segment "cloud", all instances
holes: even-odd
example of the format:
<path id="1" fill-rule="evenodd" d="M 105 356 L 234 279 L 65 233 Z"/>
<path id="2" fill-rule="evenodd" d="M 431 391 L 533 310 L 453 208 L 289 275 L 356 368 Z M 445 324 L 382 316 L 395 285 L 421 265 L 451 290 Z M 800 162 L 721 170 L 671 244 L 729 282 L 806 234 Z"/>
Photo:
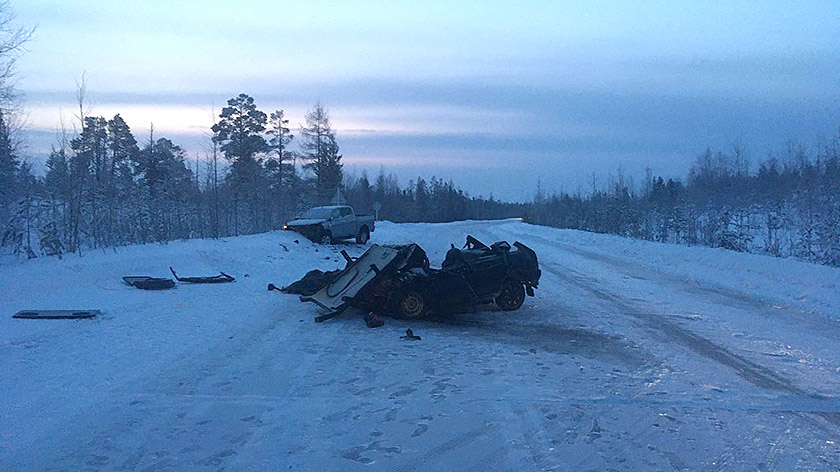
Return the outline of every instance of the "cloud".
<path id="1" fill-rule="evenodd" d="M 39 23 L 38 36 L 19 63 L 26 95 L 33 155 L 48 151 L 42 138 L 59 126 L 59 109 L 72 116 L 75 80 L 86 70 L 93 113 L 109 117 L 119 112 L 141 137 L 151 124 L 193 153 L 202 153 L 213 110 L 219 111 L 227 99 L 245 91 L 266 111 L 284 109 L 293 126 L 303 123 L 305 111 L 318 101 L 328 107 L 348 166 L 399 168 L 401 173 L 458 177 L 467 188 L 484 190 L 491 183 L 497 196 L 515 198 L 532 193 L 538 171 L 548 185 L 566 188 L 589 187 L 592 170 L 603 176 L 620 165 L 637 172 L 648 164 L 661 173 L 683 174 L 696 154 L 707 147 L 726 148 L 737 138 L 757 160 L 793 138 L 807 142 L 835 134 L 840 120 L 840 51 L 836 2 L 802 2 L 794 6 L 761 2 L 613 2 L 607 7 L 589 2 L 500 2 L 370 2 L 366 4 L 259 2 L 246 8 L 230 3 L 211 8 L 196 0 L 172 1 L 60 3 L 33 0 L 20 4 L 21 19 Z M 511 168 L 502 178 L 493 178 L 505 165 Z"/>

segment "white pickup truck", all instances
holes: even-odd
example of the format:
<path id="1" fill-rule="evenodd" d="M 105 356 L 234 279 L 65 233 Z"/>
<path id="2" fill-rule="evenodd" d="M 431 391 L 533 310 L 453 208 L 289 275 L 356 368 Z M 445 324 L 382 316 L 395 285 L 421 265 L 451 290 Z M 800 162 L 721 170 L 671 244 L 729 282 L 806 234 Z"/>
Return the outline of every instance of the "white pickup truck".
<path id="1" fill-rule="evenodd" d="M 375 230 L 375 222 L 372 215 L 356 214 L 351 206 L 323 206 L 311 208 L 296 218 L 284 224 L 284 229 L 298 232 L 312 240 L 324 244 L 329 244 L 337 240 L 355 238 L 357 243 L 364 244 L 370 239 L 370 233 Z"/>

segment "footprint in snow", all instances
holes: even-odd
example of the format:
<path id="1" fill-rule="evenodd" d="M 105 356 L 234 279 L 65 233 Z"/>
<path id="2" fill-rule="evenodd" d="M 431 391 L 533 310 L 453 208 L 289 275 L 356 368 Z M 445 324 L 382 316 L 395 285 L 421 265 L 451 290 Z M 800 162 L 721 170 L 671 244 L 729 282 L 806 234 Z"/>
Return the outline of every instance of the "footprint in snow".
<path id="1" fill-rule="evenodd" d="M 420 423 L 411 435 L 411 437 L 417 437 L 425 433 L 429 428 L 428 424 L 422 423 Z"/>
<path id="2" fill-rule="evenodd" d="M 410 394 L 417 390 L 415 389 L 417 388 L 409 387 L 403 387 L 403 388 L 391 394 L 389 398 L 393 399 L 399 397 L 405 396 Z"/>
<path id="3" fill-rule="evenodd" d="M 236 452 L 230 449 L 225 449 L 225 450 L 199 461 L 199 464 L 209 466 L 218 466 L 223 462 L 225 458 L 232 456 L 236 454 Z"/>

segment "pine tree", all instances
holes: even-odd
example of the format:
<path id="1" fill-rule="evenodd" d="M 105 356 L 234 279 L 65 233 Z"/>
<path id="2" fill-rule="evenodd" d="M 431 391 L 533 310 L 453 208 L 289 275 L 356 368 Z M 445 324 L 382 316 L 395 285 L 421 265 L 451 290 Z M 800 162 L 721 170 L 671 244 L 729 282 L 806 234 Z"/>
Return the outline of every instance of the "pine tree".
<path id="1" fill-rule="evenodd" d="M 129 127 L 119 114 L 107 122 L 108 167 L 105 172 L 107 176 L 103 192 L 105 198 L 108 239 L 113 243 L 128 243 L 131 239 L 131 233 L 135 232 L 134 226 L 136 219 L 136 215 L 132 206 L 137 200 L 136 187 L 134 179 L 134 163 L 139 150 L 136 140 Z"/>
<path id="2" fill-rule="evenodd" d="M 255 155 L 270 150 L 263 134 L 267 120 L 266 114 L 256 108 L 253 98 L 243 93 L 237 97 L 230 99 L 219 116 L 220 120 L 211 127 L 214 134 L 213 140 L 220 143 L 220 149 L 232 163 L 227 182 L 233 194 L 233 219 L 234 233 L 239 235 L 241 231 L 249 232 L 267 229 L 268 201 L 264 170 L 261 162 L 256 159 Z M 244 203 L 244 216 L 240 208 Z"/>
<path id="3" fill-rule="evenodd" d="M 127 124 L 118 113 L 114 118 L 108 121 L 108 147 L 111 154 L 110 165 L 111 163 L 111 173 L 117 181 L 117 187 L 129 185 L 135 173 L 134 165 L 139 148 L 136 140 Z"/>
<path id="4" fill-rule="evenodd" d="M 78 239 L 82 228 L 82 215 L 86 207 L 90 223 L 89 229 L 93 239 L 93 247 L 102 247 L 107 245 L 105 230 L 106 214 L 102 211 L 106 198 L 105 190 L 111 182 L 108 146 L 107 121 L 101 117 L 85 117 L 83 131 L 69 143 L 75 155 L 71 163 L 71 172 L 75 174 L 74 190 L 77 194 L 74 211 L 75 232 Z"/>
<path id="5" fill-rule="evenodd" d="M 306 126 L 301 128 L 302 141 L 301 146 L 303 150 L 302 158 L 305 162 L 304 168 L 312 171 L 315 177 L 316 198 L 321 202 L 328 201 L 340 186 L 342 179 L 342 170 L 341 157 L 335 135 L 330 124 L 328 111 L 319 102 L 306 115 Z"/>
<path id="6" fill-rule="evenodd" d="M 19 163 L 11 140 L 8 127 L 6 123 L 4 111 L 0 110 L 0 208 L 4 207 L 15 200 L 15 181 Z"/>
<path id="7" fill-rule="evenodd" d="M 294 154 L 288 150 L 288 146 L 294 137 L 288 126 L 289 122 L 285 117 L 283 110 L 277 110 L 270 115 L 268 133 L 270 137 L 268 141 L 268 146 L 272 153 L 272 157 L 276 160 L 281 171 L 278 176 L 278 183 L 279 187 L 284 188 L 283 178 L 291 172 L 294 172 L 293 163 L 286 162 L 293 159 Z"/>
<path id="8" fill-rule="evenodd" d="M 269 137 L 268 144 L 272 156 L 265 162 L 265 169 L 269 185 L 269 193 L 272 205 L 278 207 L 279 211 L 273 212 L 278 218 L 278 225 L 283 217 L 291 214 L 294 209 L 296 179 L 295 164 L 295 153 L 287 149 L 294 136 L 290 133 L 289 121 L 285 116 L 283 110 L 277 110 L 270 114 L 268 132 Z"/>
<path id="9" fill-rule="evenodd" d="M 8 230 L 12 234 L 17 233 L 14 238 L 16 242 L 15 253 L 24 254 L 30 259 L 37 257 L 37 251 L 33 244 L 33 239 L 39 226 L 41 215 L 46 206 L 39 197 L 39 182 L 32 172 L 31 166 L 28 162 L 24 162 L 19 166 L 15 184 L 19 187 L 19 195 L 16 203 L 13 217 Z"/>
<path id="10" fill-rule="evenodd" d="M 142 193 L 147 196 L 145 210 L 149 225 L 146 236 L 152 241 L 166 241 L 171 239 L 188 237 L 191 232 L 189 220 L 186 216 L 189 212 L 189 204 L 196 189 L 193 179 L 193 172 L 185 165 L 185 151 L 166 137 L 155 139 L 152 131 L 149 143 L 137 153 L 136 167 Z"/>
<path id="11" fill-rule="evenodd" d="M 0 235 L 2 239 L 0 246 L 12 246 L 18 249 L 20 245 L 17 239 L 17 231 L 12 220 L 15 216 L 15 210 L 12 206 L 19 196 L 17 181 L 19 163 L 10 136 L 4 112 L 0 109 Z"/>
<path id="12" fill-rule="evenodd" d="M 265 113 L 257 109 L 253 98 L 244 93 L 227 101 L 229 105 L 222 109 L 219 122 L 213 125 L 211 129 L 214 133 L 214 140 L 221 144 L 220 149 L 229 160 L 236 161 L 242 159 L 254 158 L 255 154 L 267 151 L 269 147 L 261 134 L 265 129 L 267 118 Z"/>
<path id="13" fill-rule="evenodd" d="M 60 255 L 64 248 L 61 242 L 65 234 L 69 232 L 68 220 L 69 216 L 68 208 L 72 195 L 69 167 L 65 147 L 53 148 L 46 162 L 46 174 L 44 178 L 44 185 L 49 205 L 49 225 L 53 225 L 53 230 L 58 241 L 50 244 L 55 247 L 60 246 L 62 250 L 53 255 Z"/>

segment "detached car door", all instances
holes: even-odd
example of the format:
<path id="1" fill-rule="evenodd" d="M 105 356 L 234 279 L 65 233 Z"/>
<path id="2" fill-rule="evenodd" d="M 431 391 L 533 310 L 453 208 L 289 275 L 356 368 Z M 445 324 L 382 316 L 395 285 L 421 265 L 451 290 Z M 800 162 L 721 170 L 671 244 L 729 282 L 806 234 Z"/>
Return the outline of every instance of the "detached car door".
<path id="1" fill-rule="evenodd" d="M 376 278 L 383 269 L 400 255 L 397 249 L 377 245 L 373 245 L 361 257 L 349 263 L 336 279 L 313 295 L 306 297 L 301 297 L 302 302 L 313 302 L 325 309 L 332 310 L 339 310 Z"/>

